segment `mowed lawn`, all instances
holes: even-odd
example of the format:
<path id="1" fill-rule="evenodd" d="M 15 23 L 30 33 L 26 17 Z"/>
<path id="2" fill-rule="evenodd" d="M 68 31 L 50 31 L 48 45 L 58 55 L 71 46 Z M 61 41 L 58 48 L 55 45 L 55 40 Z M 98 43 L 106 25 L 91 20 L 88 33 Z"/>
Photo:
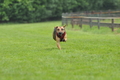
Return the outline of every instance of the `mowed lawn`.
<path id="1" fill-rule="evenodd" d="M 119 28 L 115 29 L 118 31 L 112 32 L 110 28 L 106 28 L 102 27 L 99 31 L 94 25 L 94 27 L 90 29 L 88 25 L 83 25 L 83 29 L 80 29 L 77 25 L 73 30 L 69 24 L 66 28 L 68 37 L 68 41 L 66 42 L 62 42 L 61 44 L 62 50 L 58 50 L 56 46 L 56 42 L 52 39 L 52 35 L 53 29 L 56 26 L 60 26 L 62 22 L 58 21 L 53 21 L 49 22 L 34 23 L 18 24 L 0 24 L 0 80 L 120 80 L 120 30 Z"/>

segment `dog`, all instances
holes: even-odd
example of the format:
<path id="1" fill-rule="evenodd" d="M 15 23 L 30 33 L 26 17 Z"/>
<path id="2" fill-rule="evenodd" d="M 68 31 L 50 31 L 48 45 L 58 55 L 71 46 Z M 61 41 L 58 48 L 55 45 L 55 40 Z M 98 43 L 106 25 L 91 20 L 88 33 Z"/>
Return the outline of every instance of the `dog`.
<path id="1" fill-rule="evenodd" d="M 66 24 L 65 26 L 61 26 L 61 27 L 58 26 L 54 27 L 53 36 L 53 38 L 56 42 L 58 49 L 62 50 L 61 49 L 60 42 L 66 42 L 67 41 L 67 37 L 66 30 L 65 31 Z"/>

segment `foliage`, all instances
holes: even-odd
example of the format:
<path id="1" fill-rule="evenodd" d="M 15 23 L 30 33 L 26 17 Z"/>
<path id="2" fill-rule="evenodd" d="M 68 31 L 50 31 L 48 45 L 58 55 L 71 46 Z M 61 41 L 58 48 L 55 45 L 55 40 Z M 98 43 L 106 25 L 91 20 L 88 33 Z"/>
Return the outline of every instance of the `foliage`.
<path id="1" fill-rule="evenodd" d="M 61 25 L 61 22 L 57 21 L 53 22 L 52 20 L 52 22 L 48 22 L 23 24 L 0 24 L 0 80 L 120 80 L 120 34 L 114 34 L 109 28 L 105 27 L 102 27 L 99 31 L 96 26 L 90 29 L 89 26 L 83 26 L 83 29 L 80 29 L 77 25 L 73 30 L 70 25 L 66 27 L 68 36 L 68 41 L 64 43 L 61 43 L 62 50 L 58 50 L 56 46 L 56 42 L 52 39 L 52 32 L 55 25 Z"/>
<path id="2" fill-rule="evenodd" d="M 91 10 L 105 10 L 112 9 L 116 10 L 114 9 L 119 9 L 120 5 L 119 6 L 120 0 L 0 0 L 0 22 L 4 22 L 5 21 L 10 22 L 8 21 L 13 22 L 36 22 L 48 20 L 56 20 L 61 18 L 62 11 L 63 12 L 77 12 Z"/>

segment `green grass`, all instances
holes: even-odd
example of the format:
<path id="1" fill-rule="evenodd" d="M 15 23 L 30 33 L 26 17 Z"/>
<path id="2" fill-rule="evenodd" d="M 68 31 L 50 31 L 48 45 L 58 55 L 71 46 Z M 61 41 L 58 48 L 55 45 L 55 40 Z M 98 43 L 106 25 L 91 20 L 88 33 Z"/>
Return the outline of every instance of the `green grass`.
<path id="1" fill-rule="evenodd" d="M 62 25 L 60 21 L 51 21 L 53 22 L 49 22 L 18 24 L 0 24 L 0 80 L 120 80 L 120 33 L 116 32 L 112 32 L 110 28 L 103 27 L 99 30 L 94 25 L 94 27 L 90 29 L 88 25 L 84 25 L 82 30 L 77 25 L 73 30 L 70 25 L 66 26 L 68 37 L 68 41 L 64 43 L 61 43 L 62 50 L 58 50 L 56 46 L 56 42 L 52 39 L 52 32 L 54 27 L 58 25 Z"/>

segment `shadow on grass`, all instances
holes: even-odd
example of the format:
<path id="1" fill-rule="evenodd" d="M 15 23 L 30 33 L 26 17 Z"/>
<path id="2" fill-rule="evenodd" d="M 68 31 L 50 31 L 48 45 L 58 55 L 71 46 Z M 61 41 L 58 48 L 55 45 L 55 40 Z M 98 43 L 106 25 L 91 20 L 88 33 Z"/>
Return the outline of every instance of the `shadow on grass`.
<path id="1" fill-rule="evenodd" d="M 52 50 L 60 50 L 57 48 L 44 48 L 43 50 L 51 51 Z"/>
<path id="2" fill-rule="evenodd" d="M 53 47 L 55 48 L 46 48 L 41 50 L 44 50 L 49 51 L 60 50 L 56 47 L 57 48 Z M 65 50 L 69 48 L 61 48 L 61 50 Z"/>

